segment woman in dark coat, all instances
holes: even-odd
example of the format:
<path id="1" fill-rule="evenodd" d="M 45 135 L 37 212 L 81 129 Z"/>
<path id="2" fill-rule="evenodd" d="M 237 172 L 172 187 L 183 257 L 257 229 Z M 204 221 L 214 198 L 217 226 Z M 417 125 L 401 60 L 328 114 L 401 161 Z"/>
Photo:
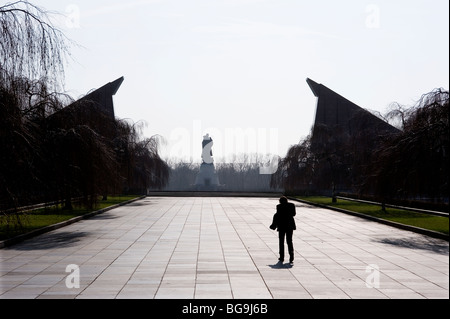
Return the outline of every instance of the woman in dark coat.
<path id="1" fill-rule="evenodd" d="M 281 203 L 277 205 L 275 216 L 274 214 L 272 225 L 269 227 L 274 230 L 277 229 L 279 233 L 279 252 L 280 256 L 279 261 L 282 262 L 284 261 L 284 240 L 286 237 L 286 241 L 290 258 L 289 262 L 293 264 L 294 256 L 294 251 L 292 238 L 293 236 L 293 231 L 296 230 L 296 226 L 294 218 L 296 214 L 295 206 L 293 203 L 289 203 L 286 197 L 282 196 L 279 201 Z"/>

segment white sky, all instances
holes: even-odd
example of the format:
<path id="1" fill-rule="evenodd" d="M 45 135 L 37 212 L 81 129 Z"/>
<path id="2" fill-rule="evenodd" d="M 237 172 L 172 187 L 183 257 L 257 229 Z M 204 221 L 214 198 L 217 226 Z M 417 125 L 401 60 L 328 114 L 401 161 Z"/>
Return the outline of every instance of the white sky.
<path id="1" fill-rule="evenodd" d="M 362 107 L 384 113 L 392 101 L 411 106 L 423 94 L 438 87 L 449 88 L 449 2 L 445 0 L 379 0 L 318 0 L 312 1 L 288 0 L 64 0 L 40 0 L 33 3 L 46 9 L 66 14 L 57 23 L 67 36 L 83 47 L 72 49 L 72 58 L 66 69 L 66 89 L 75 99 L 123 75 L 125 80 L 114 98 L 116 116 L 146 122 L 144 136 L 161 135 L 167 140 L 161 151 L 164 158 L 175 157 L 200 161 L 202 135 L 208 132 L 214 140 L 213 152 L 217 161 L 233 152 L 269 152 L 284 156 L 288 148 L 308 135 L 314 120 L 316 100 L 306 82 L 307 77 L 325 85 Z"/>

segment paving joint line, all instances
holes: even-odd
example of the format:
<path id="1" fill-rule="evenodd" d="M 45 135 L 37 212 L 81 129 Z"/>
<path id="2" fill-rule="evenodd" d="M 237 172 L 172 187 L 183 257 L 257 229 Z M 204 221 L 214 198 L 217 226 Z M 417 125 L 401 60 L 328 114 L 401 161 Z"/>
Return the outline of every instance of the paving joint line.
<path id="1" fill-rule="evenodd" d="M 259 267 L 256 264 L 253 258 L 243 240 L 240 234 L 235 227 L 228 215 L 228 214 L 225 213 L 230 221 L 236 233 L 245 249 L 250 258 L 260 277 L 264 283 L 264 284 L 272 299 L 275 299 L 263 276 L 260 271 Z M 239 216 L 239 218 L 243 220 L 243 219 L 239 213 L 238 213 L 234 207 L 233 208 L 234 212 Z"/>
<path id="2" fill-rule="evenodd" d="M 163 233 L 162 233 L 149 249 L 147 251 L 133 271 L 130 275 L 126 282 L 119 291 L 116 296 L 115 299 L 119 296 L 122 291 L 136 272 L 136 271 L 151 251 L 152 249 L 156 244 Z M 164 216 L 164 213 L 161 213 L 160 217 L 149 226 L 129 247 L 130 247 L 137 242 L 136 241 L 140 239 L 148 230 Z M 116 259 L 120 257 L 123 253 L 116 258 Z M 126 251 L 128 250 L 124 250 L 124 252 Z M 169 207 L 168 210 L 170 209 Z"/>
<path id="3" fill-rule="evenodd" d="M 79 296 L 95 282 L 110 266 L 128 250 L 135 242 L 134 240 L 129 246 L 125 249 L 115 258 L 96 276 L 95 277 L 88 285 L 77 294 L 77 298 Z M 103 251 L 101 249 L 99 252 L 80 265 L 80 267 L 84 264 L 90 260 L 94 258 L 100 253 Z M 115 296 L 115 298 L 119 295 L 126 283 L 125 283 L 119 291 Z M 121 239 L 119 238 L 115 240 L 115 241 L 108 245 L 108 247 Z M 143 232 L 138 238 L 138 239 L 142 237 L 145 232 Z M 126 219 L 121 225 L 125 224 L 127 221 Z M 127 279 L 127 283 L 128 282 L 132 275 L 130 275 L 131 276 Z M 135 271 L 134 269 L 133 274 Z"/>
<path id="4" fill-rule="evenodd" d="M 223 258 L 227 274 L 228 282 L 229 288 L 230 286 L 230 291 L 232 299 L 234 299 L 234 295 L 231 283 L 231 280 L 229 271 L 228 266 L 226 260 L 225 254 L 223 246 L 223 240 L 218 227 L 217 223 L 216 214 L 213 208 L 213 215 L 216 226 L 216 229 L 218 234 L 221 247 L 222 253 Z M 222 203 L 219 201 L 220 206 L 223 212 L 224 216 L 226 216 L 231 225 L 232 225 L 231 221 L 230 220 L 226 214 L 226 210 L 223 207 Z"/>
<path id="5" fill-rule="evenodd" d="M 181 231 L 174 246 L 171 254 L 168 260 L 163 274 L 162 275 L 159 285 L 154 294 L 154 299 L 155 299 L 161 287 L 164 277 L 167 272 L 169 265 L 180 239 L 183 230 L 186 224 L 187 218 L 186 216 L 186 218 Z M 154 243 L 157 243 L 168 228 L 176 217 L 180 212 L 183 206 L 181 204 L 179 208 L 177 211 L 176 211 L 170 221 L 171 222 L 168 222 L 166 227 L 159 237 L 157 241 Z M 172 205 L 171 208 L 172 208 L 177 205 L 175 204 L 179 202 L 178 201 Z M 164 215 L 165 214 L 161 215 L 164 216 Z"/>

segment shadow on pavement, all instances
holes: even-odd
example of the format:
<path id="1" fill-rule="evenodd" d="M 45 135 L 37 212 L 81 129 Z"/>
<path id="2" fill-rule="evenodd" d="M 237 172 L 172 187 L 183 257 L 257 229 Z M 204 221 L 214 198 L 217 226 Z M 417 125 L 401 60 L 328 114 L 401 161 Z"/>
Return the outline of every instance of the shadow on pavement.
<path id="1" fill-rule="evenodd" d="M 106 220 L 119 218 L 121 216 L 111 214 L 112 213 L 107 213 L 102 213 L 94 216 L 90 218 L 93 220 L 97 219 L 102 220 Z"/>
<path id="2" fill-rule="evenodd" d="M 126 204 L 126 206 L 145 206 L 153 204 L 155 202 L 148 200 L 139 200 Z"/>
<path id="3" fill-rule="evenodd" d="M 267 265 L 273 269 L 288 269 L 293 267 L 293 264 L 287 263 L 278 262 L 277 264 L 271 265 Z"/>
<path id="4" fill-rule="evenodd" d="M 431 238 L 386 238 L 382 239 L 376 240 L 378 242 L 395 246 L 413 249 L 417 249 L 431 251 L 439 254 L 448 255 L 449 253 L 449 247 L 448 243 L 447 243 L 442 240 L 438 240 Z"/>
<path id="5" fill-rule="evenodd" d="M 25 251 L 30 250 L 44 250 L 56 248 L 64 248 L 72 246 L 79 242 L 81 238 L 88 236 L 90 234 L 87 232 L 50 232 L 37 237 L 35 237 L 31 240 L 27 240 L 12 247 L 16 250 L 21 250 Z"/>

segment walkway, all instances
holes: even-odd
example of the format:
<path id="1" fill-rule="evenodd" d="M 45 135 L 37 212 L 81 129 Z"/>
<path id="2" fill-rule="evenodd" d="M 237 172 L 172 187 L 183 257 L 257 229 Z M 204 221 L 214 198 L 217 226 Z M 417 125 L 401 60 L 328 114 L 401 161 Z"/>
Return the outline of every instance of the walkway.
<path id="1" fill-rule="evenodd" d="M 449 245 L 447 241 L 432 238 L 336 212 L 297 203 L 297 231 L 293 233 L 296 258 L 293 266 L 277 264 L 278 250 L 277 233 L 269 229 L 275 206 L 278 202 L 276 198 L 212 197 L 148 197 L 135 202 L 0 250 L 0 298 L 218 298 L 276 298 L 449 298 Z"/>

